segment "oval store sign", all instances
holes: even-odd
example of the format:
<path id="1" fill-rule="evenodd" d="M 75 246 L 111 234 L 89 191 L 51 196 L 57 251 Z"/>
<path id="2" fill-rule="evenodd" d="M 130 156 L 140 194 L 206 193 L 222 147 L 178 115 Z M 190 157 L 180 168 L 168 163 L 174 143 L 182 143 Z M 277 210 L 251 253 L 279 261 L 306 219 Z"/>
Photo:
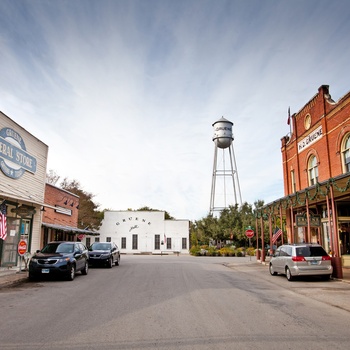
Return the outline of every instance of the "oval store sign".
<path id="1" fill-rule="evenodd" d="M 0 130 L 0 168 L 5 175 L 14 179 L 18 179 L 23 175 L 26 170 L 32 173 L 36 172 L 37 160 L 27 152 L 25 144 L 21 136 L 17 132 L 10 128 L 4 128 Z"/>
<path id="2" fill-rule="evenodd" d="M 27 252 L 27 244 L 26 240 L 20 240 L 20 242 L 18 244 L 18 254 L 22 256 Z"/>

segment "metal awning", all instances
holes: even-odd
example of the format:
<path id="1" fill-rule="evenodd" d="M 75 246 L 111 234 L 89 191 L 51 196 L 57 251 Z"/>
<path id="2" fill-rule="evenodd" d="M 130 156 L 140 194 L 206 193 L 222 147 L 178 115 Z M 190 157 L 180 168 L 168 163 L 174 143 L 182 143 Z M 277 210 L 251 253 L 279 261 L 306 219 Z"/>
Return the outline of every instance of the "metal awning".
<path id="1" fill-rule="evenodd" d="M 62 231 L 69 233 L 76 234 L 80 234 L 91 235 L 96 236 L 100 234 L 97 232 L 85 229 L 80 229 L 76 227 L 68 226 L 54 224 L 44 223 L 43 221 L 42 226 L 45 227 Z"/>

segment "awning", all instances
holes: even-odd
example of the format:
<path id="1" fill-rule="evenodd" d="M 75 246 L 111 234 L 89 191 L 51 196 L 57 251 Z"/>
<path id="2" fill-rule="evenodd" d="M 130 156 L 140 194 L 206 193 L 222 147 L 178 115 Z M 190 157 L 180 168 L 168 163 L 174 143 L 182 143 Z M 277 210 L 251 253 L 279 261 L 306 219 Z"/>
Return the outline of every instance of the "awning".
<path id="1" fill-rule="evenodd" d="M 76 234 L 77 234 L 91 235 L 96 236 L 100 234 L 97 232 L 85 229 L 80 229 L 76 227 L 68 226 L 53 224 L 46 223 L 42 223 L 42 226 L 45 227 L 62 231 L 69 233 Z"/>

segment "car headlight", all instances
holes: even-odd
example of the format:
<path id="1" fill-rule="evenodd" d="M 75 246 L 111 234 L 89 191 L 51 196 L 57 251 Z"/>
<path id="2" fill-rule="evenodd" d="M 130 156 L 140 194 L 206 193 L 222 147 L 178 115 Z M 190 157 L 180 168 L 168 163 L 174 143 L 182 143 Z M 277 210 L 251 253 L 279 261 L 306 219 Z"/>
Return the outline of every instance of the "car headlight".
<path id="1" fill-rule="evenodd" d="M 67 262 L 71 259 L 67 257 L 65 258 L 61 258 L 57 261 L 62 262 Z"/>
<path id="2" fill-rule="evenodd" d="M 32 257 L 31 262 L 36 263 L 38 262 L 38 259 L 37 258 L 33 258 Z"/>

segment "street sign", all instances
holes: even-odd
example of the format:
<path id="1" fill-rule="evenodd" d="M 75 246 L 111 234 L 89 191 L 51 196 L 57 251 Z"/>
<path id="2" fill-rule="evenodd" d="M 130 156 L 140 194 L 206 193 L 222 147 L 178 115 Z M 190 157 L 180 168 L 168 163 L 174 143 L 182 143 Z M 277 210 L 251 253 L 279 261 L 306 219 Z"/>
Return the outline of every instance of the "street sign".
<path id="1" fill-rule="evenodd" d="M 22 239 L 18 244 L 18 253 L 21 257 L 22 256 L 27 252 L 27 241 Z"/>
<path id="2" fill-rule="evenodd" d="M 254 236 L 254 231 L 251 229 L 247 229 L 245 232 L 246 236 L 249 238 L 255 237 Z"/>

